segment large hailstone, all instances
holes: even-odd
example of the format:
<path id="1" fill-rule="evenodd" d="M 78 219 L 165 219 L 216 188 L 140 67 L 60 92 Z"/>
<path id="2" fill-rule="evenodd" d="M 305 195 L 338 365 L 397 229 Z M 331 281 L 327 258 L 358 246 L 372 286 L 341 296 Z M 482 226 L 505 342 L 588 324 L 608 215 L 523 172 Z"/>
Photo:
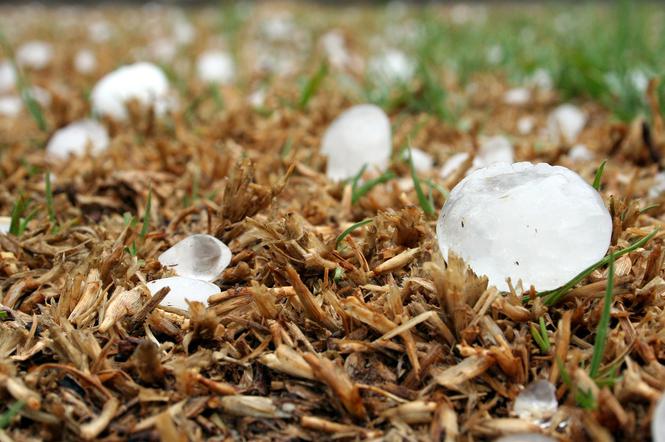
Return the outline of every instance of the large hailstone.
<path id="1" fill-rule="evenodd" d="M 147 287 L 153 296 L 160 290 L 165 287 L 169 287 L 170 291 L 159 305 L 173 307 L 188 311 L 188 306 L 187 301 L 197 301 L 207 305 L 207 301 L 209 297 L 221 291 L 219 287 L 209 282 L 191 278 L 176 276 L 151 281 L 147 283 Z"/>
<path id="2" fill-rule="evenodd" d="M 198 78 L 207 83 L 224 84 L 228 84 L 232 82 L 235 76 L 235 64 L 230 54 L 220 50 L 210 50 L 201 54 L 197 60 L 196 67 Z"/>
<path id="3" fill-rule="evenodd" d="M 104 126 L 93 120 L 81 120 L 72 123 L 56 131 L 49 141 L 46 148 L 46 152 L 48 156 L 61 160 L 67 159 L 71 155 L 80 155 L 84 154 L 89 145 L 92 154 L 98 154 L 105 150 L 109 144 L 109 136 Z"/>
<path id="4" fill-rule="evenodd" d="M 539 290 L 557 289 L 583 270 L 603 257 L 609 247 L 612 230 L 612 219 L 599 194 L 577 174 L 565 167 L 522 162 L 513 164 L 499 163 L 476 171 L 465 178 L 453 189 L 441 212 L 437 226 L 437 235 L 440 248 L 444 257 L 453 252 L 462 257 L 477 274 L 488 276 L 490 284 L 508 291 L 507 276 L 515 285 L 520 278 L 526 288 L 532 285 Z"/>
<path id="5" fill-rule="evenodd" d="M 554 109 L 548 117 L 547 124 L 547 130 L 550 136 L 556 141 L 570 144 L 574 143 L 586 124 L 587 120 L 587 116 L 582 110 L 575 106 L 570 104 L 563 104 Z"/>
<path id="6" fill-rule="evenodd" d="M 344 112 L 334 120 L 323 136 L 321 148 L 321 153 L 328 157 L 326 175 L 333 180 L 343 180 L 355 176 L 365 164 L 384 170 L 388 165 L 392 149 L 390 121 L 384 111 L 375 105 L 367 104 L 353 106 Z"/>
<path id="7" fill-rule="evenodd" d="M 152 106 L 157 114 L 163 114 L 168 108 L 170 102 L 169 95 L 169 85 L 167 77 L 160 68 L 153 64 L 145 62 L 141 62 L 121 67 L 104 76 L 94 87 L 91 94 L 92 110 L 97 114 L 111 117 L 118 120 L 125 120 L 128 116 L 126 104 L 132 100 L 137 100 L 142 106 Z"/>
<path id="8" fill-rule="evenodd" d="M 177 275 L 181 276 L 210 282 L 216 279 L 229 264 L 232 257 L 232 252 L 224 243 L 211 235 L 200 234 L 196 234 L 187 237 L 176 244 L 161 254 L 158 259 L 162 266 L 172 268 Z"/>

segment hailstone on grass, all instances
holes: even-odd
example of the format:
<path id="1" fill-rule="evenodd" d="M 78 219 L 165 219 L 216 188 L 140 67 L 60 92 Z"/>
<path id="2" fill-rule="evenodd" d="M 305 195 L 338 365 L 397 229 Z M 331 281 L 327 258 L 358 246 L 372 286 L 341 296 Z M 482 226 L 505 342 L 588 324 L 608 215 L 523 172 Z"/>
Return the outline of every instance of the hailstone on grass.
<path id="1" fill-rule="evenodd" d="M 198 78 L 207 83 L 224 84 L 228 84 L 232 82 L 235 76 L 235 64 L 230 54 L 220 50 L 210 50 L 201 54 L 197 60 L 196 67 Z"/>
<path id="2" fill-rule="evenodd" d="M 570 149 L 568 153 L 568 157 L 574 162 L 585 162 L 590 161 L 594 159 L 594 154 L 589 148 L 582 144 L 577 144 Z"/>
<path id="3" fill-rule="evenodd" d="M 409 150 L 410 152 L 411 158 L 414 168 L 418 172 L 427 172 L 432 169 L 434 162 L 433 157 L 428 153 L 416 147 L 412 147 L 409 149 L 405 149 L 402 154 L 403 159 L 408 162 L 409 158 Z"/>
<path id="4" fill-rule="evenodd" d="M 415 70 L 415 62 L 407 56 L 404 52 L 396 49 L 389 49 L 370 60 L 369 65 L 369 73 L 380 80 L 388 83 L 399 82 L 407 82 L 413 77 Z"/>
<path id="5" fill-rule="evenodd" d="M 336 118 L 324 133 L 320 152 L 328 157 L 326 174 L 330 179 L 338 181 L 350 178 L 356 175 L 364 165 L 381 170 L 385 169 L 388 165 L 392 149 L 390 121 L 384 111 L 375 105 L 367 104 L 352 106 Z"/>
<path id="6" fill-rule="evenodd" d="M 16 52 L 16 60 L 19 65 L 38 70 L 46 68 L 50 63 L 54 55 L 54 50 L 51 44 L 43 41 L 31 41 L 21 45 Z"/>
<path id="7" fill-rule="evenodd" d="M 109 144 L 109 136 L 105 127 L 96 121 L 87 119 L 74 122 L 56 131 L 50 139 L 47 145 L 46 150 L 47 155 L 53 158 L 61 160 L 67 159 L 71 155 L 81 155 L 85 153 L 88 146 L 92 154 L 98 154 L 105 150 Z"/>
<path id="8" fill-rule="evenodd" d="M 490 283 L 501 290 L 508 290 L 507 277 L 515 284 L 521 279 L 525 287 L 534 286 L 538 290 L 548 290 L 560 287 L 583 270 L 603 257 L 609 247 L 612 230 L 612 219 L 598 192 L 574 172 L 564 167 L 522 162 L 513 164 L 499 163 L 473 172 L 460 182 L 452 191 L 441 212 L 437 226 L 437 235 L 441 252 L 446 259 L 450 251 L 463 258 L 478 275 L 487 275 Z"/>
<path id="9" fill-rule="evenodd" d="M 8 61 L 0 61 L 0 93 L 11 91 L 15 87 L 16 81 L 16 73 L 13 65 Z"/>
<path id="10" fill-rule="evenodd" d="M 562 142 L 568 144 L 574 143 L 586 124 L 587 120 L 586 114 L 576 106 L 569 104 L 563 104 L 554 109 L 548 117 L 547 124 L 547 130 L 553 140 L 557 142 Z"/>
<path id="11" fill-rule="evenodd" d="M 9 217 L 0 217 L 0 234 L 6 234 L 9 232 L 11 224 L 11 218 Z"/>
<path id="12" fill-rule="evenodd" d="M 535 120 L 533 116 L 521 116 L 517 121 L 517 129 L 520 134 L 525 135 L 531 133 L 535 125 Z"/>
<path id="13" fill-rule="evenodd" d="M 541 379 L 530 384 L 519 393 L 514 403 L 513 412 L 521 419 L 539 421 L 550 418 L 558 410 L 558 402 L 556 398 L 556 389 L 554 385 L 547 380 Z"/>
<path id="14" fill-rule="evenodd" d="M 159 305 L 174 307 L 184 310 L 188 310 L 188 306 L 187 301 L 197 301 L 207 305 L 207 301 L 210 296 L 215 294 L 221 292 L 219 287 L 209 282 L 191 278 L 176 276 L 151 281 L 147 283 L 147 287 L 153 296 L 160 290 L 165 287 L 169 287 L 170 291 Z"/>
<path id="15" fill-rule="evenodd" d="M 128 116 L 126 104 L 134 99 L 144 106 L 152 106 L 158 115 L 163 114 L 168 108 L 170 103 L 168 79 L 161 69 L 153 64 L 145 62 L 139 62 L 134 64 L 123 66 L 104 76 L 94 87 L 91 94 L 92 109 L 96 114 L 111 117 L 118 120 L 125 120 Z"/>
<path id="16" fill-rule="evenodd" d="M 0 117 L 13 117 L 17 116 L 20 112 L 22 108 L 22 101 L 20 97 L 13 95 L 8 96 L 0 96 Z"/>
<path id="17" fill-rule="evenodd" d="M 89 74 L 93 72 L 96 68 L 97 64 L 97 60 L 94 52 L 88 49 L 80 49 L 76 54 L 74 60 L 74 67 L 76 71 L 82 74 Z"/>
<path id="18" fill-rule="evenodd" d="M 172 268 L 177 275 L 189 278 L 197 279 L 205 281 L 214 281 L 230 263 L 232 256 L 231 250 L 221 241 L 211 235 L 199 234 L 194 234 L 180 241 L 160 255 L 158 259 L 162 266 Z"/>
<path id="19" fill-rule="evenodd" d="M 529 89 L 522 87 L 514 88 L 509 90 L 504 94 L 503 99 L 506 104 L 515 106 L 519 106 L 527 104 L 531 98 L 531 93 Z"/>

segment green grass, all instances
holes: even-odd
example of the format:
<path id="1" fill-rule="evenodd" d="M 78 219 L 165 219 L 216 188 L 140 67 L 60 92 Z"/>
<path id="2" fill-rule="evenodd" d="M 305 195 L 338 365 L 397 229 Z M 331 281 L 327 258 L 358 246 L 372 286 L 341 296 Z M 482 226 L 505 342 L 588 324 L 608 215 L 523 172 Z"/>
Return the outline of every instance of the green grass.
<path id="1" fill-rule="evenodd" d="M 599 189 L 600 191 L 602 177 L 607 160 L 603 160 L 600 165 L 596 171 L 592 187 L 598 191 Z"/>
<path id="2" fill-rule="evenodd" d="M 540 348 L 543 354 L 549 354 L 551 347 L 551 345 L 544 320 L 541 316 L 539 319 L 539 328 L 534 324 L 530 324 L 530 329 L 532 336 Z"/>
<path id="3" fill-rule="evenodd" d="M 590 368 L 590 376 L 595 379 L 598 375 L 602 361 L 608 333 L 613 294 L 614 278 L 614 254 L 609 254 L 608 277 L 605 297 L 604 298 L 603 308 L 600 320 L 598 324 L 594 346 L 592 360 Z"/>
<path id="4" fill-rule="evenodd" d="M 303 85 L 300 93 L 300 97 L 298 103 L 298 107 L 301 109 L 305 109 L 312 97 L 316 95 L 328 73 L 328 65 L 325 63 L 321 63 L 318 69 Z"/>
<path id="5" fill-rule="evenodd" d="M 336 247 L 339 247 L 343 240 L 350 234 L 354 231 L 361 227 L 365 226 L 373 221 L 372 219 L 366 219 L 359 222 L 357 222 L 352 225 L 348 228 L 346 229 L 337 237 L 336 242 Z"/>
<path id="6" fill-rule="evenodd" d="M 414 185 L 415 190 L 418 198 L 419 203 L 425 214 L 429 216 L 433 216 L 436 212 L 430 199 L 426 197 L 421 185 L 420 180 L 418 176 L 414 166 L 410 147 L 408 149 L 408 159 L 410 170 L 411 175 Z"/>
<path id="7" fill-rule="evenodd" d="M 152 190 L 149 190 L 146 205 L 144 212 L 142 227 L 139 236 L 142 239 L 144 239 L 149 231 L 150 225 L 151 216 L 152 194 Z"/>
<path id="8" fill-rule="evenodd" d="M 395 173 L 391 171 L 387 171 L 378 176 L 359 185 L 360 178 L 366 169 L 367 165 L 364 165 L 356 176 L 352 180 L 352 204 L 356 204 L 361 198 L 376 186 L 388 182 L 396 177 Z"/>
<path id="9" fill-rule="evenodd" d="M 25 231 L 29 222 L 34 218 L 38 211 L 39 210 L 35 208 L 30 211 L 29 210 L 32 201 L 28 198 L 24 198 L 23 195 L 19 195 L 18 199 L 14 202 L 11 213 L 11 217 L 9 233 L 17 237 L 21 236 Z"/>
<path id="10" fill-rule="evenodd" d="M 11 404 L 8 408 L 4 413 L 0 414 L 0 429 L 4 429 L 10 425 L 12 419 L 22 410 L 25 405 L 25 403 L 19 400 Z"/>
<path id="11" fill-rule="evenodd" d="M 50 173 L 46 171 L 45 176 L 45 197 L 47 206 L 47 210 L 49 218 L 51 225 L 51 229 L 53 232 L 57 232 L 58 228 L 56 213 L 54 207 L 53 195 L 52 190 L 50 177 Z"/>

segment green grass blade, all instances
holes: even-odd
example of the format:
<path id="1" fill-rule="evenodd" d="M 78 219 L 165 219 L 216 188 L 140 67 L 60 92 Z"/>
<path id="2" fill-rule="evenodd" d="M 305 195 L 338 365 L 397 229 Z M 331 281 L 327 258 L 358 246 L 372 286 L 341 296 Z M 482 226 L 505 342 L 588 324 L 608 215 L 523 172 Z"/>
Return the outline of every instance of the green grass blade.
<path id="1" fill-rule="evenodd" d="M 548 353 L 549 351 L 543 338 L 538 330 L 538 329 L 534 324 L 530 324 L 530 331 L 534 340 L 535 340 L 539 347 L 542 353 Z"/>
<path id="2" fill-rule="evenodd" d="M 610 253 L 609 258 L 608 278 L 602 313 L 599 323 L 594 343 L 594 347 L 590 370 L 590 378 L 597 378 L 602 360 L 608 333 L 611 309 L 613 293 L 614 279 L 614 255 Z"/>
<path id="3" fill-rule="evenodd" d="M 299 108 L 302 109 L 306 108 L 308 104 L 311 99 L 317 92 L 328 73 L 328 67 L 326 63 L 322 63 L 317 71 L 307 81 L 303 87 L 301 92 L 300 97 L 298 104 Z"/>
<path id="4" fill-rule="evenodd" d="M 0 415 L 0 429 L 4 429 L 10 424 L 13 417 L 17 415 L 25 405 L 24 401 L 19 400 L 10 405 L 6 411 Z"/>
<path id="5" fill-rule="evenodd" d="M 146 236 L 149 230 L 150 224 L 151 208 L 152 192 L 150 189 L 148 196 L 146 205 L 143 218 L 143 223 L 142 228 L 139 235 L 142 240 Z"/>
<path id="6" fill-rule="evenodd" d="M 339 246 L 344 239 L 351 233 L 359 228 L 368 224 L 372 222 L 374 220 L 370 219 L 366 219 L 359 222 L 357 222 L 352 225 L 346 229 L 337 237 L 336 242 L 336 247 L 340 247 Z"/>
<path id="7" fill-rule="evenodd" d="M 351 179 L 352 193 L 352 194 L 355 193 L 359 182 L 362 176 L 366 170 L 368 165 L 364 164 L 360 169 L 356 175 Z"/>
<path id="8" fill-rule="evenodd" d="M 594 189 L 599 190 L 601 185 L 601 181 L 605 166 L 607 162 L 607 160 L 603 160 L 597 170 L 594 178 L 593 185 Z"/>
<path id="9" fill-rule="evenodd" d="M 57 219 L 54 207 L 53 195 L 50 177 L 50 173 L 48 171 L 45 175 L 45 195 L 48 213 L 49 218 L 51 225 L 52 230 L 56 231 L 57 227 Z"/>
<path id="10" fill-rule="evenodd" d="M 373 179 L 367 181 L 357 188 L 356 182 L 356 187 L 354 191 L 352 191 L 352 204 L 355 204 L 360 198 L 366 194 L 377 185 L 385 183 L 395 178 L 396 176 L 393 171 L 388 171 Z"/>
<path id="11" fill-rule="evenodd" d="M 420 205 L 424 212 L 428 215 L 435 215 L 435 210 L 433 206 L 427 198 L 423 190 L 421 185 L 420 180 L 417 174 L 414 166 L 410 146 L 408 152 L 409 165 L 414 186 Z"/>
<path id="12" fill-rule="evenodd" d="M 608 255 L 592 265 L 577 275 L 563 286 L 557 289 L 549 291 L 539 292 L 538 296 L 544 298 L 544 304 L 548 306 L 555 305 L 559 301 L 576 285 L 588 276 L 595 270 L 608 263 L 610 259 Z M 616 259 L 626 254 L 634 251 L 646 244 L 649 241 L 656 235 L 659 229 L 656 228 L 648 235 L 625 248 L 613 253 L 614 259 Z M 522 302 L 528 302 L 529 297 L 525 296 Z"/>
<path id="13" fill-rule="evenodd" d="M 547 331 L 545 322 L 543 317 L 539 317 L 540 334 L 541 336 L 545 345 L 545 352 L 549 352 L 551 348 L 551 345 Z"/>

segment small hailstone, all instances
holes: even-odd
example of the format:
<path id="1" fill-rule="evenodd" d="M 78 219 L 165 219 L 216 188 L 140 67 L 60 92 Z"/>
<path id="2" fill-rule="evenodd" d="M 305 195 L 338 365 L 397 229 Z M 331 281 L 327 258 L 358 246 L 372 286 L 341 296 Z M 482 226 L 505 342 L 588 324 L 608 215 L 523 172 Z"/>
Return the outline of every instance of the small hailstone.
<path id="1" fill-rule="evenodd" d="M 415 147 L 411 147 L 410 150 L 412 160 L 415 170 L 419 172 L 426 172 L 432 169 L 434 161 L 431 155 L 421 149 Z M 407 162 L 409 158 L 409 150 L 405 149 L 402 153 L 402 158 Z"/>
<path id="2" fill-rule="evenodd" d="M 548 90 L 552 89 L 553 83 L 552 77 L 548 70 L 544 68 L 537 68 L 532 74 L 528 82 L 542 90 Z"/>
<path id="3" fill-rule="evenodd" d="M 19 65 L 31 68 L 38 70 L 43 69 L 49 65 L 54 55 L 54 50 L 51 44 L 41 41 L 30 41 L 20 46 L 16 52 L 16 60 Z"/>
<path id="4" fill-rule="evenodd" d="M 368 66 L 370 74 L 377 76 L 381 80 L 387 82 L 407 82 L 413 77 L 415 70 L 415 62 L 407 56 L 404 52 L 396 49 L 388 49 L 379 55 L 371 59 Z"/>
<path id="5" fill-rule="evenodd" d="M 384 111 L 375 105 L 367 104 L 353 106 L 345 111 L 334 120 L 323 135 L 321 147 L 321 153 L 328 156 L 326 175 L 331 179 L 338 181 L 355 176 L 365 164 L 384 170 L 388 165 L 392 149 L 390 121 Z"/>
<path id="6" fill-rule="evenodd" d="M 350 57 L 345 44 L 344 36 L 338 31 L 333 30 L 328 32 L 321 37 L 321 44 L 326 54 L 326 56 L 331 65 L 340 69 L 346 67 L 350 62 Z"/>
<path id="7" fill-rule="evenodd" d="M 490 284 L 502 290 L 508 290 L 507 277 L 515 284 L 521 279 L 525 287 L 532 285 L 539 290 L 557 289 L 583 270 L 603 257 L 609 247 L 612 230 L 612 219 L 598 192 L 574 172 L 564 167 L 522 162 L 513 164 L 500 163 L 473 172 L 454 187 L 441 212 L 437 226 L 437 236 L 444 259 L 451 251 L 465 260 L 478 275 L 488 275 Z"/>
<path id="8" fill-rule="evenodd" d="M 148 48 L 148 52 L 151 58 L 163 63 L 170 63 L 175 57 L 177 53 L 177 45 L 175 41 L 169 38 L 157 38 L 149 44 Z"/>
<path id="9" fill-rule="evenodd" d="M 665 442 L 665 394 L 662 394 L 658 402 L 653 414 L 651 422 L 651 429 L 653 442 Z"/>
<path id="10" fill-rule="evenodd" d="M 658 197 L 665 192 L 665 172 L 661 172 L 655 175 L 653 183 L 648 193 L 649 197 L 654 198 Z"/>
<path id="11" fill-rule="evenodd" d="M 507 91 L 504 95 L 503 99 L 506 104 L 515 106 L 519 106 L 527 104 L 530 100 L 531 96 L 530 90 L 526 88 L 521 87 L 519 88 L 514 88 Z"/>
<path id="12" fill-rule="evenodd" d="M 594 156 L 593 152 L 588 149 L 585 145 L 581 144 L 577 144 L 570 149 L 568 153 L 568 157 L 574 162 L 585 162 L 593 160 Z"/>
<path id="13" fill-rule="evenodd" d="M 32 86 L 29 90 L 29 92 L 32 96 L 41 106 L 48 107 L 51 103 L 52 100 L 50 92 L 38 86 Z"/>
<path id="14" fill-rule="evenodd" d="M 113 32 L 111 25 L 107 22 L 102 20 L 98 20 L 89 24 L 87 30 L 89 39 L 96 43 L 102 43 L 107 41 L 111 39 Z"/>
<path id="15" fill-rule="evenodd" d="M 230 263 L 232 256 L 231 250 L 221 241 L 210 235 L 200 234 L 196 234 L 187 237 L 174 245 L 159 256 L 159 262 L 165 267 L 171 268 L 180 276 L 211 282 L 215 280 Z"/>
<path id="16" fill-rule="evenodd" d="M 522 390 L 517 397 L 514 404 L 514 413 L 521 419 L 537 421 L 550 418 L 558 410 L 558 403 L 556 397 L 556 389 L 554 385 L 548 381 L 542 379 L 532 383 Z"/>
<path id="17" fill-rule="evenodd" d="M 265 88 L 261 87 L 252 92 L 248 97 L 248 103 L 254 108 L 260 108 L 264 106 L 266 98 L 266 92 Z"/>
<path id="18" fill-rule="evenodd" d="M 162 114 L 167 110 L 169 103 L 169 85 L 167 77 L 160 68 L 153 64 L 145 62 L 141 62 L 121 67 L 104 76 L 94 87 L 91 94 L 93 112 L 120 120 L 126 119 L 128 115 L 126 105 L 129 101 L 134 100 L 145 106 L 153 106 L 156 114 Z"/>
<path id="19" fill-rule="evenodd" d="M 175 19 L 173 25 L 173 36 L 175 40 L 178 44 L 185 45 L 190 44 L 194 39 L 196 35 L 196 29 L 186 17 L 184 14 L 178 14 Z"/>
<path id="20" fill-rule="evenodd" d="M 221 292 L 219 287 L 209 282 L 196 279 L 177 276 L 150 281 L 146 285 L 153 296 L 160 290 L 165 287 L 169 287 L 171 289 L 162 301 L 160 305 L 174 307 L 184 310 L 188 310 L 188 305 L 186 301 L 197 301 L 207 305 L 207 301 L 210 296 Z"/>
<path id="21" fill-rule="evenodd" d="M 548 436 L 542 434 L 536 433 L 519 433 L 517 434 L 505 435 L 495 440 L 494 442 L 556 442 L 556 440 Z"/>
<path id="22" fill-rule="evenodd" d="M 277 41 L 287 41 L 291 39 L 295 32 L 295 24 L 290 13 L 280 12 L 271 15 L 271 16 L 261 23 L 261 31 L 268 40 Z"/>
<path id="23" fill-rule="evenodd" d="M 586 114 L 576 106 L 569 104 L 563 104 L 554 109 L 548 117 L 547 126 L 547 130 L 554 140 L 567 143 L 574 143 L 580 133 L 586 124 L 587 118 Z"/>
<path id="24" fill-rule="evenodd" d="M 82 74 L 88 74 L 92 73 L 95 69 L 97 65 L 97 60 L 95 54 L 91 50 L 87 49 L 80 49 L 76 54 L 74 60 L 74 67 L 76 71 Z"/>
<path id="25" fill-rule="evenodd" d="M 11 224 L 11 218 L 9 217 L 0 217 L 0 234 L 6 234 L 9 232 Z"/>
<path id="26" fill-rule="evenodd" d="M 13 65 L 8 61 L 0 61 L 0 93 L 11 91 L 15 87 L 16 81 L 16 73 Z"/>
<path id="27" fill-rule="evenodd" d="M 22 108 L 22 101 L 20 97 L 13 95 L 8 96 L 0 96 L 0 116 L 9 117 L 13 117 L 17 116 L 20 112 Z"/>
<path id="28" fill-rule="evenodd" d="M 512 163 L 514 159 L 514 149 L 512 144 L 505 136 L 499 135 L 486 137 L 480 137 L 480 143 L 477 155 L 474 159 L 473 166 L 475 168 L 485 167 L 498 162 Z"/>
<path id="29" fill-rule="evenodd" d="M 235 64 L 230 54 L 226 52 L 218 50 L 210 50 L 201 54 L 197 60 L 196 67 L 198 78 L 205 82 L 220 84 L 228 84 L 232 82 L 235 76 Z"/>
<path id="30" fill-rule="evenodd" d="M 109 137 L 105 127 L 93 120 L 81 120 L 72 123 L 56 131 L 48 142 L 46 149 L 46 153 L 51 157 L 61 160 L 67 159 L 71 155 L 83 155 L 89 145 L 92 154 L 99 154 L 107 148 L 109 143 Z"/>
<path id="31" fill-rule="evenodd" d="M 531 133 L 535 125 L 535 118 L 532 116 L 523 116 L 518 119 L 517 124 L 517 129 L 520 134 L 525 135 Z"/>
<path id="32" fill-rule="evenodd" d="M 441 178 L 446 178 L 456 171 L 469 157 L 469 153 L 465 152 L 461 152 L 453 155 L 444 163 L 439 173 Z"/>

